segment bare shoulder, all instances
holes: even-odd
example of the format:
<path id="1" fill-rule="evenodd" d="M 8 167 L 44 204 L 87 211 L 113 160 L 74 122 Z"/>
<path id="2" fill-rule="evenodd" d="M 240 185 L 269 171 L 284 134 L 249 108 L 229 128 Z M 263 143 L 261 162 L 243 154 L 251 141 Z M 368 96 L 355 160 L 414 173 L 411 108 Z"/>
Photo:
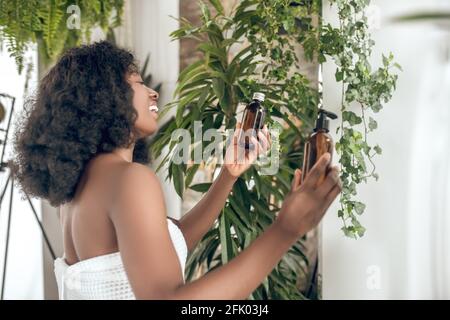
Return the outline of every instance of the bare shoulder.
<path id="1" fill-rule="evenodd" d="M 137 179 L 138 181 L 151 182 L 157 182 L 158 180 L 157 176 L 156 175 L 153 170 L 151 170 L 148 166 L 138 163 L 133 162 L 127 164 L 122 172 L 122 175 L 121 180 L 125 182 L 129 182 L 129 180 L 133 181 Z"/>
<path id="2" fill-rule="evenodd" d="M 142 211 L 142 209 L 151 207 L 165 209 L 164 202 L 164 198 L 161 186 L 157 176 L 149 167 L 138 163 L 128 163 L 121 171 L 120 176 L 117 180 L 117 185 L 115 189 L 113 200 L 111 214 L 123 211 L 129 212 L 132 211 Z"/>
<path id="3" fill-rule="evenodd" d="M 100 173 L 99 177 L 104 178 L 105 175 L 110 177 L 114 177 L 117 182 L 125 181 L 136 178 L 136 176 L 143 175 L 144 178 L 156 178 L 156 176 L 152 170 L 148 167 L 142 164 L 133 162 L 118 161 L 117 158 L 113 157 L 109 154 L 101 154 L 92 159 L 88 167 L 92 167 L 94 172 Z"/>
<path id="4" fill-rule="evenodd" d="M 136 195 L 143 194 L 150 192 L 156 192 L 161 189 L 159 180 L 153 170 L 146 166 L 142 164 L 136 163 L 128 163 L 123 169 L 120 174 L 120 178 L 118 180 L 118 184 L 117 189 L 119 193 L 117 196 L 120 196 L 120 194 L 124 194 L 128 195 L 132 193 Z"/>

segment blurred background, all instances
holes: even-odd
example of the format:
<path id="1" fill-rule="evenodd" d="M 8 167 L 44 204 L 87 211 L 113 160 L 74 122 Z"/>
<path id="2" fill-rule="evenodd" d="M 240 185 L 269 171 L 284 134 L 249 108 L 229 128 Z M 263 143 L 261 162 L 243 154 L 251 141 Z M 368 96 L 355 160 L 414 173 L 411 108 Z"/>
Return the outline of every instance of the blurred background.
<path id="1" fill-rule="evenodd" d="M 450 13 L 450 0 L 371 0 L 372 35 L 376 43 L 373 56 L 378 59 L 382 52 L 391 51 L 402 68 L 393 98 L 377 116 L 379 128 L 370 138 L 378 142 L 383 149 L 383 154 L 375 159 L 380 178 L 378 182 L 372 181 L 360 187 L 359 196 L 368 207 L 360 222 L 367 228 L 366 236 L 357 240 L 346 238 L 340 230 L 341 222 L 336 216 L 337 202 L 330 209 L 321 226 L 320 249 L 323 299 L 450 299 L 450 56 L 450 19 L 417 18 L 406 22 L 395 21 L 400 17 L 422 13 Z M 144 61 L 147 55 L 151 53 L 149 68 L 155 83 L 161 83 L 161 106 L 171 100 L 179 72 L 194 59 L 194 46 L 188 42 L 170 41 L 169 34 L 178 27 L 177 17 L 198 18 L 199 12 L 196 1 L 184 0 L 125 0 L 124 23 L 115 33 L 118 44 L 133 49 L 140 61 Z M 8 270 L 4 293 L 4 299 L 56 299 L 57 295 L 53 272 L 53 261 L 45 247 L 27 202 L 20 199 L 19 193 L 15 190 L 10 234 Z M 18 76 L 16 64 L 4 49 L 0 54 L 0 91 L 16 97 L 16 109 L 20 110 L 23 102 L 25 74 Z M 58 221 L 55 217 L 56 210 L 43 201 L 33 200 L 58 255 L 62 252 Z M 340 90 L 334 81 L 335 68 L 332 64 L 324 64 L 323 71 L 324 104 L 331 111 L 339 112 Z M 197 200 L 194 195 L 181 202 L 171 183 L 165 181 L 161 173 L 161 182 L 164 188 L 169 217 L 179 218 Z M 8 208 L 6 198 L 0 212 L 0 266 L 3 267 Z M 36 87 L 39 69 L 35 67 L 30 74 L 30 90 Z M 324 20 L 335 22 L 335 13 L 324 4 Z M 34 65 L 38 65 L 37 48 L 33 48 L 26 54 Z M 95 29 L 93 39 L 102 39 L 107 35 Z M 0 174 L 0 187 L 5 184 L 7 177 Z M 1 99 L 4 106 L 9 103 L 7 99 Z M 373 60 L 374 66 L 382 62 Z"/>

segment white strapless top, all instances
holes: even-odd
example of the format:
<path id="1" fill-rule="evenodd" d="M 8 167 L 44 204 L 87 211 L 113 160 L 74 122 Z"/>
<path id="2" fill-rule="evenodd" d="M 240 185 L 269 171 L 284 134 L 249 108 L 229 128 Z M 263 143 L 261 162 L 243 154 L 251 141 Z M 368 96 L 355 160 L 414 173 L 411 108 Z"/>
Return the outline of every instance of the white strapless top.
<path id="1" fill-rule="evenodd" d="M 108 254 L 87 259 L 69 266 L 65 261 L 65 257 L 57 258 L 54 262 L 54 270 L 57 282 L 59 295 L 59 299 L 64 300 L 128 300 L 135 299 L 135 297 L 127 277 L 119 251 L 114 253 Z M 167 219 L 170 236 L 176 250 L 180 264 L 184 282 L 185 278 L 184 270 L 187 256 L 187 244 L 181 231 L 172 220 Z"/>

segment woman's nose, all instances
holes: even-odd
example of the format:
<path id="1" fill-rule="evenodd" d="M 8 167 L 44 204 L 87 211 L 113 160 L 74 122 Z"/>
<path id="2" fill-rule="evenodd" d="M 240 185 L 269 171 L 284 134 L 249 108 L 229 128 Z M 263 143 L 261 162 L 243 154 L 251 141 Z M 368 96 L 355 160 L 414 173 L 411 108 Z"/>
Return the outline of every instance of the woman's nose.
<path id="1" fill-rule="evenodd" d="M 149 88 L 150 97 L 154 100 L 157 100 L 159 98 L 159 94 L 155 91 Z"/>

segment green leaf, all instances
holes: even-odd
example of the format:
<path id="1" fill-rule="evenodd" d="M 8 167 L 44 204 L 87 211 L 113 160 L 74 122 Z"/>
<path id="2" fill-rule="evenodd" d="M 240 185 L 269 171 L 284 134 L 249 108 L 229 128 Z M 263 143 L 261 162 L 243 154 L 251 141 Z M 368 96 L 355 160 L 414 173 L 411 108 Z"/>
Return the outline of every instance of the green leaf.
<path id="1" fill-rule="evenodd" d="M 252 218 L 250 214 L 250 212 L 245 209 L 243 204 L 237 199 L 236 200 L 236 196 L 232 195 L 228 197 L 228 199 L 233 209 L 239 214 L 240 218 L 244 221 L 246 225 L 251 225 Z"/>
<path id="2" fill-rule="evenodd" d="M 204 193 L 208 191 L 212 183 L 198 183 L 200 184 L 196 184 L 189 187 L 191 189 L 198 192 Z"/>
<path id="3" fill-rule="evenodd" d="M 191 64 L 182 70 L 179 75 L 179 80 L 180 80 L 186 77 L 187 75 L 195 70 L 205 70 L 204 65 L 204 61 L 200 60 Z"/>
<path id="4" fill-rule="evenodd" d="M 202 109 L 209 94 L 210 90 L 210 85 L 208 85 L 204 87 L 200 96 L 197 103 L 197 107 L 198 109 Z"/>
<path id="5" fill-rule="evenodd" d="M 209 21 L 211 16 L 209 8 L 206 3 L 200 2 L 199 3 L 202 14 L 203 21 L 205 22 Z"/>
<path id="6" fill-rule="evenodd" d="M 383 53 L 382 58 L 382 59 L 384 67 L 388 67 L 389 65 L 389 60 Z"/>
<path id="7" fill-rule="evenodd" d="M 241 221 L 238 215 L 236 215 L 234 211 L 228 206 L 226 206 L 225 209 L 226 213 L 227 211 L 227 216 L 230 220 L 231 223 L 240 231 L 246 233 L 244 232 L 249 232 L 249 228 L 243 223 Z"/>
<path id="8" fill-rule="evenodd" d="M 353 112 L 351 111 L 344 111 L 342 114 L 342 116 L 343 120 L 348 122 L 351 125 L 357 125 L 361 123 L 362 123 L 362 118 L 358 116 Z"/>
<path id="9" fill-rule="evenodd" d="M 380 111 L 382 108 L 383 107 L 381 103 L 377 102 L 378 103 L 375 103 L 371 106 L 372 110 L 376 113 Z"/>
<path id="10" fill-rule="evenodd" d="M 380 146 L 376 145 L 374 148 L 375 152 L 380 155 L 381 153 L 382 155 L 382 150 Z"/>
<path id="11" fill-rule="evenodd" d="M 178 94 L 185 94 L 187 93 L 183 92 L 184 90 L 189 88 L 193 86 L 203 86 L 207 84 L 210 77 L 210 75 L 206 72 L 199 72 L 191 77 L 187 77 L 181 81 L 179 83 L 175 91 L 174 96 Z"/>
<path id="12" fill-rule="evenodd" d="M 184 107 L 178 107 L 177 110 L 175 118 L 175 120 L 177 127 L 181 127 L 181 124 L 183 120 L 183 115 L 185 110 Z"/>
<path id="13" fill-rule="evenodd" d="M 213 46 L 212 44 L 207 43 L 203 43 L 198 46 L 198 48 L 199 50 L 204 52 L 205 54 L 209 54 L 217 58 L 224 63 L 226 62 L 226 55 L 225 51 L 221 48 Z"/>
<path id="14" fill-rule="evenodd" d="M 145 76 L 146 74 L 149 61 L 150 57 L 150 55 L 149 53 L 146 57 L 146 58 L 140 72 L 142 76 Z"/>
<path id="15" fill-rule="evenodd" d="M 218 129 L 222 126 L 224 117 L 224 114 L 222 113 L 220 113 L 216 115 L 213 125 L 213 128 Z"/>
<path id="16" fill-rule="evenodd" d="M 403 71 L 403 70 L 400 64 L 396 63 L 394 63 L 393 66 L 398 69 L 398 70 Z"/>
<path id="17" fill-rule="evenodd" d="M 230 66 L 240 63 L 241 63 L 241 58 L 248 53 L 250 53 L 249 55 L 244 58 L 245 59 L 249 58 L 249 62 L 254 56 L 252 52 L 251 52 L 253 48 L 251 47 L 253 46 L 247 46 L 247 47 L 243 49 L 238 53 L 236 55 L 232 60 L 230 64 Z"/>
<path id="18" fill-rule="evenodd" d="M 355 228 L 355 230 L 359 237 L 363 237 L 365 233 L 366 230 L 367 229 L 362 226 L 360 224 L 359 226 Z"/>
<path id="19" fill-rule="evenodd" d="M 239 41 L 233 38 L 226 38 L 228 39 L 224 39 L 221 43 L 221 47 L 224 48 L 225 48 Z"/>
<path id="20" fill-rule="evenodd" d="M 377 126 L 378 126 L 376 121 L 371 117 L 369 117 L 369 121 L 368 126 L 371 131 L 375 130 L 376 128 L 377 130 Z"/>
<path id="21" fill-rule="evenodd" d="M 219 228 L 220 232 L 221 252 L 222 264 L 225 264 L 232 259 L 233 255 L 232 242 L 229 222 L 224 210 L 223 209 L 220 218 Z"/>
<path id="22" fill-rule="evenodd" d="M 337 70 L 335 74 L 336 81 L 338 82 L 342 81 L 344 76 L 344 72 L 342 71 Z"/>
<path id="23" fill-rule="evenodd" d="M 188 188 L 190 185 L 199 167 L 199 165 L 200 164 L 196 163 L 187 169 L 186 173 L 185 184 L 185 188 Z"/>
<path id="24" fill-rule="evenodd" d="M 175 189 L 175 190 L 180 197 L 183 198 L 184 184 L 184 173 L 182 170 L 180 165 L 178 165 L 171 163 L 170 167 L 172 172 L 172 177 Z"/>
<path id="25" fill-rule="evenodd" d="M 210 78 L 219 78 L 225 82 L 225 83 L 230 84 L 229 80 L 226 73 L 224 73 L 220 71 L 210 71 L 209 76 L 210 74 Z"/>
<path id="26" fill-rule="evenodd" d="M 228 89 L 229 88 L 226 88 L 223 96 L 222 99 L 219 100 L 221 108 L 224 112 L 226 114 L 230 116 L 230 114 L 232 110 L 230 93 Z"/>
<path id="27" fill-rule="evenodd" d="M 345 236 L 346 236 L 350 238 L 354 238 L 356 239 L 355 231 L 356 233 L 356 231 L 354 227 L 353 226 L 349 226 L 345 227 L 345 226 L 340 229 L 344 232 Z"/>
<path id="28" fill-rule="evenodd" d="M 216 10 L 218 13 L 222 15 L 224 12 L 224 10 L 222 4 L 221 5 L 220 0 L 209 0 L 210 2 Z"/>
<path id="29" fill-rule="evenodd" d="M 360 215 L 363 213 L 366 207 L 366 205 L 364 203 L 360 202 L 355 202 L 354 204 L 354 208 L 357 214 Z"/>
<path id="30" fill-rule="evenodd" d="M 219 100 L 223 99 L 225 88 L 224 82 L 220 79 L 214 78 L 213 80 L 212 78 L 212 83 L 213 89 L 215 94 Z"/>

